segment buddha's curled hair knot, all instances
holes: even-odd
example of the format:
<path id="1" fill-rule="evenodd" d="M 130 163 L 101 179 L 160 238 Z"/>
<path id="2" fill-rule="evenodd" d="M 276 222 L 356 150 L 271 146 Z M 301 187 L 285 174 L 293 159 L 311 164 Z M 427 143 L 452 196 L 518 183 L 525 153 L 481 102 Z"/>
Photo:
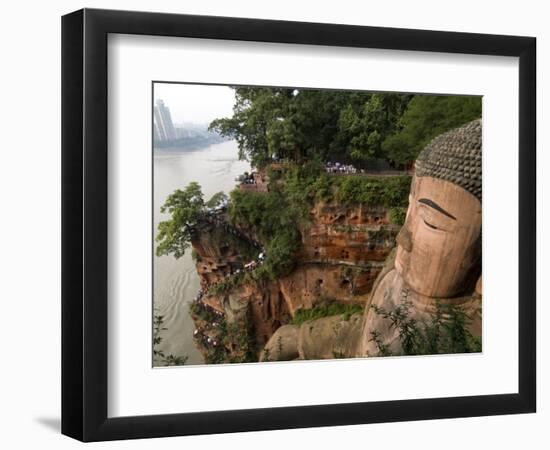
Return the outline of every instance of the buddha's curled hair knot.
<path id="1" fill-rule="evenodd" d="M 415 172 L 417 177 L 428 176 L 452 182 L 468 191 L 481 201 L 482 197 L 482 128 L 481 119 L 477 119 L 460 127 L 440 135 L 433 139 L 421 152 L 416 161 Z"/>

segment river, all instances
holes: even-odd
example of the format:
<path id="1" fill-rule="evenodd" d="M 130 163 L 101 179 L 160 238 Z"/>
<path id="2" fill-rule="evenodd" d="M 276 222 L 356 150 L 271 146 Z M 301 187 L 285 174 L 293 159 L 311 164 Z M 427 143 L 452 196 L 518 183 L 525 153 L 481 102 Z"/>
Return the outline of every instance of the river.
<path id="1" fill-rule="evenodd" d="M 216 192 L 223 191 L 228 194 L 235 186 L 235 178 L 246 171 L 250 171 L 249 163 L 238 160 L 238 149 L 236 141 L 228 141 L 195 151 L 187 151 L 164 149 L 154 151 L 154 227 L 156 233 L 158 223 L 169 216 L 160 213 L 160 208 L 168 195 L 178 188 L 182 189 L 193 180 L 201 185 L 206 201 Z M 158 314 L 164 317 L 163 326 L 168 329 L 161 332 L 162 341 L 158 349 L 176 356 L 188 356 L 187 364 L 199 364 L 204 363 L 202 356 L 196 348 L 193 339 L 194 324 L 189 314 L 189 304 L 195 296 L 200 286 L 199 278 L 189 249 L 181 259 L 177 260 L 172 256 L 154 257 L 153 271 L 154 293 L 153 302 Z"/>

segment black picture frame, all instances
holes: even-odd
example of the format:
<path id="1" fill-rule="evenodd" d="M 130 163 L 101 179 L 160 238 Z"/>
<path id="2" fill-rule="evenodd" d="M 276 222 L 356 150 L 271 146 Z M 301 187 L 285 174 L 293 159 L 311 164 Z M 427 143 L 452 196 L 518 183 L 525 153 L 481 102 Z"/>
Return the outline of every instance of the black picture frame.
<path id="1" fill-rule="evenodd" d="M 536 227 L 536 38 L 479 34 L 232 18 L 84 9 L 62 17 L 62 433 L 83 441 L 92 441 L 342 425 L 536 412 Z M 111 33 L 318 45 L 519 57 L 519 293 L 519 384 L 517 393 L 460 397 L 303 406 L 109 418 L 107 414 L 108 383 L 107 378 L 107 192 L 107 36 Z"/>

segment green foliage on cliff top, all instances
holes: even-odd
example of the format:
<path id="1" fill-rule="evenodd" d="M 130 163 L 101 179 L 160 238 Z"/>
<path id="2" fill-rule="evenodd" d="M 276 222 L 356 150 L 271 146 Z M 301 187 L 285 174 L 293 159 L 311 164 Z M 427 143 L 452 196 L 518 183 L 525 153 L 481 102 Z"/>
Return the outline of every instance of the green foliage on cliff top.
<path id="1" fill-rule="evenodd" d="M 350 162 L 359 167 L 368 167 L 378 160 L 385 160 L 395 165 L 407 165 L 415 159 L 421 149 L 433 137 L 481 116 L 481 97 L 422 95 L 310 89 L 236 87 L 235 100 L 232 117 L 215 119 L 209 127 L 227 137 L 237 140 L 241 158 L 249 160 L 254 167 L 262 168 L 274 158 L 283 158 L 297 162 L 318 158 L 323 161 L 332 160 Z"/>
<path id="2" fill-rule="evenodd" d="M 281 193 L 287 201 L 295 220 L 303 223 L 309 221 L 309 212 L 315 201 L 320 200 L 327 200 L 333 197 L 333 180 L 325 173 L 323 165 L 319 159 L 314 159 L 302 164 L 290 164 L 284 172 L 280 183 L 270 183 L 270 189 Z"/>
<path id="3" fill-rule="evenodd" d="M 241 157 L 250 160 L 253 166 L 261 167 L 273 157 L 286 158 L 296 161 L 303 161 L 316 156 L 327 158 L 329 154 L 343 160 L 353 160 L 358 163 L 371 159 L 380 153 L 381 144 L 387 135 L 396 130 L 397 122 L 412 95 L 390 94 L 376 94 L 367 92 L 281 88 L 261 88 L 239 87 L 235 89 L 235 103 L 232 117 L 216 119 L 209 128 L 237 140 Z"/>
<path id="4" fill-rule="evenodd" d="M 263 264 L 253 272 L 253 277 L 257 279 L 267 278 L 274 279 L 287 273 L 293 269 L 295 261 L 294 254 L 300 248 L 301 238 L 297 225 L 294 206 L 284 194 L 278 190 L 262 193 L 243 191 L 237 189 L 231 192 L 231 201 L 229 209 L 229 217 L 234 224 L 243 228 L 256 235 L 265 246 L 267 257 Z"/>
<path id="5" fill-rule="evenodd" d="M 390 159 L 399 164 L 405 164 L 416 159 L 421 150 L 432 139 L 440 134 L 465 124 L 477 118 L 481 117 L 482 111 L 481 97 L 461 96 L 445 96 L 417 95 L 410 102 L 406 110 L 400 119 L 400 131 L 388 137 L 382 144 L 382 152 Z"/>
<path id="6" fill-rule="evenodd" d="M 277 173 L 275 177 L 270 179 L 270 190 L 277 190 L 288 200 L 297 218 L 307 220 L 309 211 L 316 201 L 323 201 L 328 202 L 334 200 L 348 205 L 361 204 L 368 206 L 383 206 L 389 208 L 408 206 L 408 197 L 410 190 L 411 176 L 405 174 L 403 175 L 379 177 L 358 174 L 342 176 L 331 176 L 324 171 L 323 164 L 317 159 L 304 164 L 289 164 L 283 173 Z"/>
<path id="7" fill-rule="evenodd" d="M 405 207 L 408 203 L 408 197 L 410 190 L 411 177 L 407 175 L 378 178 L 373 178 L 357 175 L 352 175 L 344 177 L 338 177 L 337 182 L 335 197 L 340 202 L 348 204 L 363 204 L 369 206 L 383 206 L 388 208 L 397 207 Z"/>

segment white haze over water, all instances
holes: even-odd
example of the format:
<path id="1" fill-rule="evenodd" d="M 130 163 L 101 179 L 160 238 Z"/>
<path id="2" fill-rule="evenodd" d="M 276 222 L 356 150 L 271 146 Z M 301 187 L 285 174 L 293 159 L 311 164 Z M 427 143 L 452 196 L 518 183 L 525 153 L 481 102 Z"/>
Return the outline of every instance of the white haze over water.
<path id="1" fill-rule="evenodd" d="M 208 124 L 215 119 L 219 118 L 232 116 L 232 110 L 235 99 L 234 90 L 227 86 L 192 85 L 188 84 L 160 83 L 154 83 L 154 96 L 155 102 L 159 99 L 163 100 L 165 104 L 170 110 L 173 122 L 177 124 L 184 122 L 198 124 Z"/>

